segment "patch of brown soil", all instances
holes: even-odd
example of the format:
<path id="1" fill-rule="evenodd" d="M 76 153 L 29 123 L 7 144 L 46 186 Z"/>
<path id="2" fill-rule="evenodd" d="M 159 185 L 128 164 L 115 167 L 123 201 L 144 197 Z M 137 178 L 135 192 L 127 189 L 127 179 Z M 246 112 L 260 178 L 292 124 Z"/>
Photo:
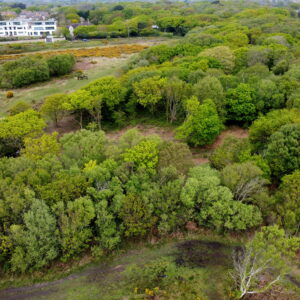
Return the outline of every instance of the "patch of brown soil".
<path id="1" fill-rule="evenodd" d="M 52 122 L 50 123 L 46 129 L 46 131 L 47 133 L 58 132 L 60 136 L 61 136 L 67 133 L 76 131 L 80 129 L 78 122 L 73 118 L 75 117 L 71 115 L 67 115 L 69 116 L 66 116 L 60 121 L 58 126 L 54 126 L 56 125 Z"/>
<path id="2" fill-rule="evenodd" d="M 271 289 L 264 293 L 255 294 L 246 296 L 245 299 L 246 300 L 300 300 L 300 295 L 296 292 L 289 290 L 291 291 L 289 291 L 285 289 L 281 286 L 273 286 Z"/>
<path id="3" fill-rule="evenodd" d="M 248 136 L 248 131 L 245 129 L 236 126 L 232 126 L 222 132 L 221 133 L 217 138 L 213 144 L 200 147 L 192 147 L 191 149 L 193 157 L 193 160 L 196 166 L 197 165 L 204 164 L 209 162 L 209 158 L 208 158 L 213 151 L 215 149 L 219 146 L 223 144 L 225 138 L 229 136 L 231 136 L 239 138 L 247 138 Z"/>
<path id="4" fill-rule="evenodd" d="M 232 136 L 238 138 L 247 138 L 248 136 L 248 130 L 236 126 L 232 126 L 222 132 L 221 133 L 217 138 L 213 144 L 205 146 L 204 148 L 208 150 L 217 148 L 219 146 L 222 144 L 223 144 L 225 138 L 229 136 Z"/>
<path id="5" fill-rule="evenodd" d="M 199 165 L 208 163 L 209 161 L 209 159 L 204 157 L 196 157 L 200 154 L 196 153 L 197 154 L 193 153 L 192 152 L 193 158 L 194 159 L 192 159 L 195 165 Z"/>
<path id="6" fill-rule="evenodd" d="M 219 265 L 226 265 L 230 263 L 230 255 L 228 254 L 230 249 L 227 245 L 217 242 L 204 241 L 194 240 L 190 240 L 178 244 L 177 247 L 179 251 L 178 256 L 176 260 L 177 264 L 181 265 L 185 265 L 191 267 L 201 267 Z"/>

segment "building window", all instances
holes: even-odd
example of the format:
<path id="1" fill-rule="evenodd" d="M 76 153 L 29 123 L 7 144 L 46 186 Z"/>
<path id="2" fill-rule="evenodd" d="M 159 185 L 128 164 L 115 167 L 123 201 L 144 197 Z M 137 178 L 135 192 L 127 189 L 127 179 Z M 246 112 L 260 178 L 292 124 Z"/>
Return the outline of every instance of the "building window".
<path id="1" fill-rule="evenodd" d="M 54 25 L 56 23 L 54 22 L 45 22 L 46 25 Z"/>
<path id="2" fill-rule="evenodd" d="M 38 35 L 38 32 L 34 32 L 34 35 Z"/>
<path id="3" fill-rule="evenodd" d="M 46 30 L 54 30 L 56 28 L 52 27 L 46 27 Z"/>
<path id="4" fill-rule="evenodd" d="M 6 22 L 0 22 L 0 24 L 1 26 L 6 25 Z"/>

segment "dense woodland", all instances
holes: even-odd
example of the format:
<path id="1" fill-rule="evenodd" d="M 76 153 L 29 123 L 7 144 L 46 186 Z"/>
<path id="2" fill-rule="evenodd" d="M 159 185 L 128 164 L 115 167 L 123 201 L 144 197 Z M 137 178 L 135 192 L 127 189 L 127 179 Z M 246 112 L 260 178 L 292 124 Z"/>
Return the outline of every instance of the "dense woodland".
<path id="1" fill-rule="evenodd" d="M 69 94 L 46 95 L 42 106 L 32 108 L 18 102 L 0 122 L 0 259 L 4 272 L 23 273 L 45 268 L 58 261 L 67 262 L 89 251 L 96 257 L 107 255 L 128 242 L 152 236 L 160 238 L 185 229 L 188 221 L 221 234 L 258 232 L 243 255 L 236 256 L 235 267 L 244 259 L 245 272 L 252 271 L 259 262 L 264 272 L 272 267 L 275 284 L 286 271 L 288 258 L 292 258 L 299 247 L 300 211 L 300 19 L 292 8 L 249 7 L 206 3 L 189 5 L 173 3 L 157 22 L 161 29 L 185 36 L 178 41 L 151 47 L 134 56 L 126 66 L 119 77 L 109 76 L 100 78 Z M 47 59 L 23 58 L 3 65 L 1 86 L 20 87 L 34 73 L 34 66 L 45 71 L 45 76 L 66 74 L 71 71 L 75 58 L 58 56 Z M 89 12 L 89 17 L 98 29 L 119 24 L 126 36 L 126 16 L 143 31 L 148 27 L 137 25 L 161 14 L 160 4 L 141 3 L 137 5 L 124 3 L 108 13 L 101 7 Z M 145 136 L 134 129 L 129 130 L 116 140 L 110 140 L 102 129 L 107 125 L 120 128 L 141 115 L 146 115 L 153 119 L 163 119 L 176 128 L 176 141 L 166 141 L 157 135 Z M 228 137 L 209 157 L 209 164 L 194 165 L 190 148 L 212 144 L 221 132 L 230 124 L 249 129 L 249 138 Z M 75 117 L 81 129 L 67 134 L 47 133 L 47 124 L 53 123 L 57 126 L 69 114 Z M 237 279 L 238 285 L 230 287 L 240 299 L 258 283 L 254 275 L 249 286 Z M 150 268 L 147 272 L 158 275 L 169 270 L 161 264 L 155 272 Z M 266 253 L 256 261 L 249 258 L 256 249 L 261 256 L 261 248 Z M 21 77 L 18 82 L 9 82 L 10 75 L 16 81 L 15 71 Z M 60 9 L 66 11 L 73 8 L 65 7 Z"/>

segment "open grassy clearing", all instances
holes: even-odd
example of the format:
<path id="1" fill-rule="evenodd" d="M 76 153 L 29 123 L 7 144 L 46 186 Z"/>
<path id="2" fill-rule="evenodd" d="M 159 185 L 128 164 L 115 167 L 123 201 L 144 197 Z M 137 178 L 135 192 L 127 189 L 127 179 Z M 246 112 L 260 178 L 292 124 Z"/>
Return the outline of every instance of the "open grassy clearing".
<path id="1" fill-rule="evenodd" d="M 71 49 L 82 48 L 97 47 L 114 45 L 129 44 L 144 43 L 153 45 L 168 42 L 168 43 L 179 39 L 179 37 L 174 37 L 170 38 L 164 37 L 134 37 L 132 38 L 125 38 L 103 39 L 97 39 L 85 41 L 80 40 L 68 41 L 59 41 L 52 43 L 45 44 L 44 42 L 38 43 L 33 43 L 29 41 L 25 43 L 17 43 L 19 44 L 13 42 L 8 44 L 0 44 L 0 55 L 10 54 L 33 53 L 50 50 L 56 50 Z"/>
<path id="2" fill-rule="evenodd" d="M 96 263 L 88 263 L 92 260 L 90 255 L 85 256 L 80 260 L 72 264 L 58 265 L 46 273 L 38 272 L 32 275 L 26 275 L 14 279 L 13 286 L 18 286 L 34 284 L 30 286 L 11 288 L 0 291 L 0 299 L 11 300 L 36 300 L 40 299 L 49 300 L 112 300 L 147 299 L 210 300 L 221 300 L 232 299 L 228 287 L 232 265 L 231 255 L 234 247 L 239 246 L 241 239 L 237 237 L 224 237 L 204 231 L 186 233 L 186 235 L 178 234 L 169 239 L 159 241 L 153 240 L 146 244 L 140 243 L 129 243 L 126 250 L 118 251 L 113 257 L 109 257 L 104 261 Z M 135 283 L 130 281 L 129 270 L 135 265 L 143 267 L 153 261 L 164 258 L 174 262 L 178 266 L 180 271 L 177 276 L 186 278 L 175 282 L 172 286 L 167 288 L 167 295 L 160 291 L 158 297 L 147 296 L 141 289 L 134 295 Z M 287 277 L 283 286 L 276 286 L 266 293 L 252 296 L 246 299 L 253 300 L 300 300 L 297 290 L 298 278 L 296 265 L 294 272 Z M 2 286 L 11 285 L 7 277 L 0 282 Z M 286 285 L 290 290 L 286 290 Z M 185 295 L 185 290 L 189 295 Z"/>
<path id="3" fill-rule="evenodd" d="M 3 90 L 0 94 L 0 115 L 4 116 L 11 106 L 20 101 L 23 101 L 31 105 L 37 105 L 45 98 L 43 97 L 58 93 L 68 93 L 76 90 L 96 79 L 103 76 L 117 74 L 118 70 L 125 64 L 129 56 L 125 56 L 117 58 L 95 58 L 91 57 L 86 59 L 82 58 L 78 61 L 79 67 L 83 69 L 88 76 L 88 80 L 77 80 L 72 74 L 66 77 L 54 79 L 48 82 L 35 84 L 27 88 L 13 90 L 14 94 L 14 98 L 7 99 Z M 90 65 L 94 67 L 89 68 Z"/>
<path id="4" fill-rule="evenodd" d="M 190 280 L 194 280 L 193 274 L 198 276 L 198 284 L 195 288 L 195 300 L 197 296 L 213 300 L 224 299 L 225 293 L 224 286 L 220 283 L 225 281 L 226 277 L 231 266 L 231 250 L 234 245 L 237 245 L 236 241 L 214 235 L 198 234 L 190 234 L 186 236 L 179 235 L 172 241 L 167 241 L 153 245 L 149 244 L 147 247 L 136 245 L 125 254 L 120 254 L 116 256 L 110 261 L 100 263 L 90 266 L 78 273 L 57 281 L 40 284 L 29 287 L 4 290 L 0 293 L 0 300 L 5 294 L 6 300 L 27 299 L 82 299 L 86 300 L 101 299 L 105 300 L 120 299 L 133 299 L 125 297 L 132 294 L 132 289 L 126 278 L 126 272 L 132 265 L 136 264 L 141 266 L 159 258 L 167 257 L 181 266 L 183 272 L 190 272 L 191 276 Z"/>
<path id="5" fill-rule="evenodd" d="M 46 94 L 47 96 L 58 93 L 68 93 L 80 89 L 81 87 L 98 78 L 109 75 L 117 75 L 118 71 L 125 65 L 128 59 L 132 54 L 122 54 L 118 51 L 109 57 L 109 46 L 122 45 L 130 47 L 135 45 L 138 46 L 140 42 L 144 46 L 148 46 L 173 41 L 165 38 L 149 39 L 128 38 L 130 39 L 117 39 L 104 45 L 102 40 L 99 48 L 99 42 L 99 41 L 84 42 L 80 41 L 73 42 L 79 47 L 72 47 L 58 48 L 52 51 L 54 52 L 58 50 L 73 48 L 79 48 L 83 45 L 87 45 L 87 47 L 83 48 L 94 52 L 94 49 L 105 50 L 104 56 L 96 57 L 88 55 L 88 57 L 78 57 L 76 66 L 75 67 L 76 70 L 83 70 L 88 77 L 88 79 L 79 81 L 71 74 L 64 77 L 56 78 L 47 82 L 34 84 L 25 88 L 11 90 L 15 93 L 13 98 L 9 99 L 6 98 L 6 90 L 2 90 L 0 93 L 0 116 L 4 116 L 6 114 L 10 107 L 19 102 L 22 101 L 34 106 L 43 101 Z M 90 48 L 92 45 L 97 45 L 98 48 Z M 41 51 L 38 53 L 42 53 L 46 51 Z M 128 49 L 128 53 L 132 50 Z M 47 53 L 51 53 L 48 49 Z"/>

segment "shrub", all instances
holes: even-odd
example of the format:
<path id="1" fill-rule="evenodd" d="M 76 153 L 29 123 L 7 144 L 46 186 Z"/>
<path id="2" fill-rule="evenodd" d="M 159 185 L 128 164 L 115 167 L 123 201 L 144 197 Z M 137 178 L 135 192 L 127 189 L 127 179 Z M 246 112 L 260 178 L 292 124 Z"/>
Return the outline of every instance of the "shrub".
<path id="1" fill-rule="evenodd" d="M 6 96 L 6 98 L 10 99 L 8 98 L 13 98 L 14 97 L 14 93 L 11 91 L 7 91 Z"/>
<path id="2" fill-rule="evenodd" d="M 67 74 L 71 72 L 73 67 L 75 63 L 75 59 L 73 55 L 71 54 L 62 54 L 58 55 L 52 56 L 51 57 L 47 59 L 48 66 L 49 66 L 50 75 L 53 76 L 58 76 Z"/>
<path id="3" fill-rule="evenodd" d="M 14 61 L 4 63 L 1 68 L 0 85 L 3 88 L 17 88 L 25 86 L 35 82 L 39 82 L 47 80 L 50 78 L 49 68 L 47 62 L 43 58 L 39 57 L 28 56 L 28 57 L 21 58 Z"/>
<path id="4" fill-rule="evenodd" d="M 10 108 L 9 113 L 12 116 L 20 113 L 30 109 L 31 107 L 28 103 L 21 101 L 17 103 Z"/>
<path id="5" fill-rule="evenodd" d="M 182 125 L 177 128 L 177 132 L 176 137 L 183 140 L 187 141 L 188 143 L 196 146 L 200 145 L 201 146 L 213 143 L 216 138 L 224 127 L 217 113 L 216 107 L 213 101 L 209 99 L 205 100 L 201 105 L 197 98 L 193 97 L 186 102 L 187 110 L 187 115 L 186 119 Z"/>
<path id="6" fill-rule="evenodd" d="M 158 287 L 163 288 L 174 282 L 177 276 L 178 272 L 176 265 L 165 258 L 161 258 L 150 262 L 142 267 L 138 266 L 134 266 L 128 270 L 128 278 L 130 282 L 134 283 L 136 287 L 143 290 L 147 288 L 151 288 L 152 289 Z"/>

